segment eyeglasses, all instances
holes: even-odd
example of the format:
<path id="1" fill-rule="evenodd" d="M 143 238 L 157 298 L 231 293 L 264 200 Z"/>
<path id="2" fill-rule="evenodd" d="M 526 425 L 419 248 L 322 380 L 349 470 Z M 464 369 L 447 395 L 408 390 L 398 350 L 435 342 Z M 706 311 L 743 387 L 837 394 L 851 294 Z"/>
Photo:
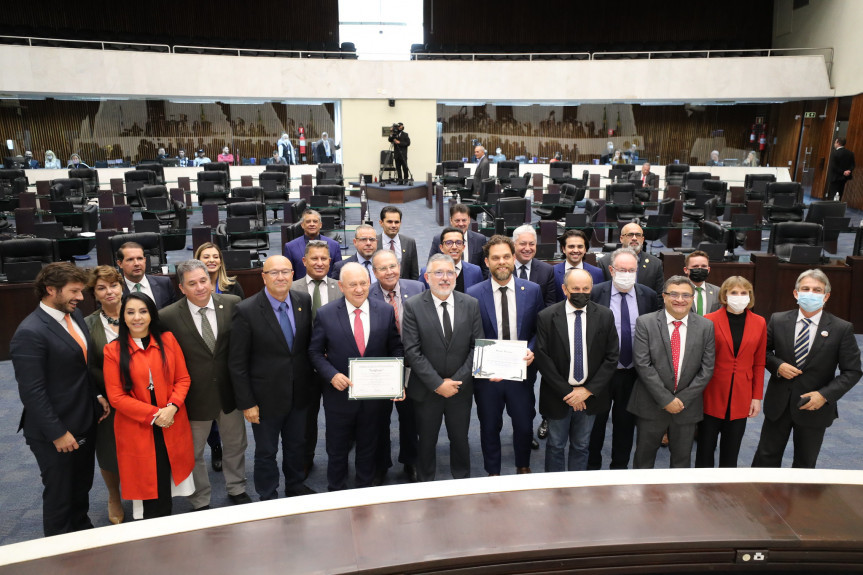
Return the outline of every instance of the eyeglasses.
<path id="1" fill-rule="evenodd" d="M 376 242 L 377 238 L 376 237 L 372 237 L 370 238 L 356 238 L 354 239 L 358 242 L 367 243 L 371 243 Z"/>
<path id="2" fill-rule="evenodd" d="M 464 240 L 446 240 L 441 243 L 447 247 L 453 247 L 454 245 L 459 247 L 463 247 L 465 244 Z"/>
<path id="3" fill-rule="evenodd" d="M 631 269 L 622 269 L 612 266 L 615 271 L 619 273 L 637 273 L 637 268 Z"/>
<path id="4" fill-rule="evenodd" d="M 444 278 L 444 277 L 448 278 L 452 278 L 456 276 L 456 272 L 447 270 L 438 270 L 433 272 L 429 272 L 429 274 L 438 279 Z"/>
<path id="5" fill-rule="evenodd" d="M 670 292 L 665 292 L 663 293 L 672 299 L 681 299 L 685 301 L 689 301 L 689 300 L 693 299 L 693 294 L 688 293 Z"/>
<path id="6" fill-rule="evenodd" d="M 395 270 L 399 268 L 399 264 L 391 264 L 387 266 L 376 267 L 374 268 L 376 271 L 383 272 L 387 272 Z"/>
<path id="7" fill-rule="evenodd" d="M 286 270 L 274 270 L 263 272 L 273 278 L 280 277 L 278 276 L 290 277 L 295 271 L 291 269 Z"/>
<path id="8" fill-rule="evenodd" d="M 632 232 L 630 233 L 622 234 L 622 237 L 631 238 L 629 239 L 636 238 L 641 238 L 644 236 L 643 233 Z"/>

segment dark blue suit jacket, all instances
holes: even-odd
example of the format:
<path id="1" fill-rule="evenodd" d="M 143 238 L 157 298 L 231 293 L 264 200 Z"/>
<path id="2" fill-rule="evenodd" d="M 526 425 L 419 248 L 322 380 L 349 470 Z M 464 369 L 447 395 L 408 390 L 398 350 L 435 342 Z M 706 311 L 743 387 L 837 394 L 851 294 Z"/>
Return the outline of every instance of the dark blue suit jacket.
<path id="1" fill-rule="evenodd" d="M 544 303 L 546 307 L 552 305 L 558 301 L 555 288 L 560 286 L 555 284 L 554 267 L 543 261 L 537 259 L 533 259 L 530 266 L 529 280 L 539 285 L 542 293 Z M 516 271 L 520 264 L 516 261 Z"/>
<path id="2" fill-rule="evenodd" d="M 348 258 L 342 259 L 338 261 L 331 265 L 330 269 L 329 276 L 334 279 L 339 280 L 340 271 L 343 266 L 349 262 L 360 263 L 358 254 L 356 252 Z M 370 278 L 373 277 L 374 272 L 372 269 L 370 272 L 371 275 Z"/>
<path id="3" fill-rule="evenodd" d="M 349 375 L 349 358 L 366 357 L 403 357 L 404 353 L 401 338 L 396 327 L 393 308 L 385 302 L 368 298 L 370 328 L 365 353 L 362 357 L 357 347 L 347 309 L 346 298 L 341 298 L 318 309 L 315 320 L 312 337 L 309 347 L 309 354 L 312 364 L 322 380 L 322 392 L 327 408 L 345 412 L 351 412 L 359 409 L 361 402 L 348 400 L 348 390 L 338 391 L 330 382 L 337 373 Z"/>
<path id="4" fill-rule="evenodd" d="M 657 296 L 655 291 L 646 286 L 636 283 L 634 286 L 636 297 L 637 306 L 639 311 L 639 315 L 643 315 L 659 310 Z M 610 303 L 612 283 L 610 280 L 594 285 L 591 294 L 591 300 L 602 306 L 610 308 Z"/>
<path id="5" fill-rule="evenodd" d="M 421 293 L 428 288 L 422 282 L 406 279 L 400 279 L 399 282 L 400 293 L 402 301 L 406 300 L 408 298 Z M 371 286 L 369 293 L 369 298 L 387 302 L 382 290 L 379 281 Z"/>
<path id="6" fill-rule="evenodd" d="M 469 288 L 474 285 L 484 281 L 483 274 L 479 267 L 466 261 L 462 261 L 462 274 L 464 274 L 464 282 L 465 294 Z M 426 267 L 423 267 L 420 271 L 420 282 L 427 288 L 429 287 L 424 276 L 426 272 Z"/>
<path id="7" fill-rule="evenodd" d="M 555 286 L 556 302 L 564 301 L 565 297 L 561 286 L 563 286 L 566 267 L 569 264 L 565 261 L 557 264 L 553 267 L 554 273 Z M 605 279 L 601 269 L 586 262 L 583 262 L 584 270 L 589 272 L 593 279 L 593 284 L 594 286 L 605 281 Z"/>
<path id="8" fill-rule="evenodd" d="M 519 340 L 527 341 L 529 349 L 533 350 L 535 343 L 536 322 L 537 314 L 545 307 L 539 287 L 532 282 L 515 278 L 515 292 L 517 335 Z M 492 280 L 487 280 L 471 287 L 466 293 L 478 300 L 483 329 L 486 339 L 498 339 L 497 319 L 492 288 Z M 533 364 L 528 368 L 527 381 L 531 383 L 535 381 L 536 368 Z"/>
<path id="9" fill-rule="evenodd" d="M 159 276 L 147 274 L 147 278 L 153 293 L 154 299 L 157 309 L 161 309 L 173 303 L 176 299 L 176 293 L 174 289 L 173 284 L 170 278 L 165 276 Z M 129 290 L 125 281 L 121 282 L 124 295 L 128 294 Z"/>
<path id="10" fill-rule="evenodd" d="M 468 252 L 462 259 L 480 267 L 484 278 L 488 278 L 488 270 L 485 264 L 485 259 L 483 251 L 483 247 L 488 240 L 486 236 L 472 230 L 468 230 L 467 234 L 468 240 Z M 429 253 L 429 257 L 440 252 L 441 234 L 439 233 L 433 238 Z M 422 271 L 419 276 L 422 278 Z"/>
<path id="11" fill-rule="evenodd" d="M 300 279 L 306 275 L 306 269 L 302 261 L 309 238 L 304 235 L 285 244 L 283 250 L 283 255 L 291 261 L 294 271 L 293 280 Z M 318 239 L 325 241 L 328 245 L 331 259 L 331 270 L 336 263 L 342 259 L 341 249 L 340 244 L 328 236 L 320 235 Z"/>

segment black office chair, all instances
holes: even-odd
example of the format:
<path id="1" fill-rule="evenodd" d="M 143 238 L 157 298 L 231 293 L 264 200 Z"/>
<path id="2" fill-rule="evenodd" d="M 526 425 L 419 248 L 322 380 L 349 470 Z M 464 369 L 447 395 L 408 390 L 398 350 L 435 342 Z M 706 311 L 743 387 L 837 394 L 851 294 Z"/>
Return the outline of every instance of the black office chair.
<path id="1" fill-rule="evenodd" d="M 268 172 L 273 173 L 284 173 L 289 180 L 290 176 L 290 165 L 286 164 L 266 164 L 264 173 Z"/>
<path id="2" fill-rule="evenodd" d="M 552 182 L 556 184 L 562 184 L 569 183 L 573 180 L 572 175 L 572 162 L 564 161 L 559 161 L 549 164 L 550 173 L 552 170 L 556 172 L 560 171 L 561 175 L 557 176 L 552 174 L 551 178 Z"/>
<path id="3" fill-rule="evenodd" d="M 776 182 L 767 184 L 766 191 L 766 203 L 764 208 L 768 221 L 772 223 L 787 222 L 802 222 L 804 218 L 803 192 L 802 185 L 796 182 Z"/>
<path id="4" fill-rule="evenodd" d="M 608 177 L 612 182 L 621 183 L 628 181 L 632 172 L 634 171 L 636 165 L 628 164 L 615 164 L 617 165 L 612 165 L 609 171 Z"/>
<path id="5" fill-rule="evenodd" d="M 460 160 L 448 160 L 441 163 L 441 170 L 440 183 L 449 190 L 460 190 L 466 187 L 466 178 L 459 176 L 459 170 L 465 166 Z"/>
<path id="6" fill-rule="evenodd" d="M 648 252 L 650 252 L 654 242 L 662 241 L 663 245 L 667 240 L 668 230 L 671 225 L 675 206 L 675 199 L 669 198 L 661 201 L 658 208 L 658 213 L 654 215 L 647 215 L 642 226 L 644 235 L 644 239 L 648 244 Z"/>
<path id="7" fill-rule="evenodd" d="M 688 173 L 691 167 L 687 164 L 669 164 L 665 166 L 665 176 L 666 188 L 673 185 L 682 186 L 684 174 Z"/>
<path id="8" fill-rule="evenodd" d="M 705 242 L 724 245 L 725 251 L 733 254 L 734 250 L 738 245 L 737 238 L 732 230 L 725 228 L 717 222 L 708 220 L 703 220 L 700 224 L 702 235 L 702 241 Z"/>
<path id="9" fill-rule="evenodd" d="M 597 223 L 598 215 L 603 208 L 602 204 L 591 198 L 587 198 L 585 201 L 584 213 L 587 227 L 583 230 L 588 239 L 588 245 L 595 233 L 595 224 Z"/>
<path id="10" fill-rule="evenodd" d="M 489 194 L 493 194 L 496 189 L 496 180 L 493 178 L 488 178 L 481 181 L 479 194 L 476 198 L 471 195 L 461 196 L 462 203 L 471 204 L 476 205 L 469 205 L 470 217 L 475 220 L 481 212 L 493 212 L 495 208 L 490 208 L 484 205 L 489 203 Z"/>
<path id="11" fill-rule="evenodd" d="M 727 201 L 728 184 L 724 181 L 711 179 L 705 179 L 701 185 L 701 191 L 705 193 L 710 193 L 716 198 L 719 205 L 725 205 Z"/>
<path id="12" fill-rule="evenodd" d="M 683 217 L 696 222 L 702 221 L 705 217 L 704 208 L 705 203 L 711 199 L 715 199 L 713 195 L 709 193 L 699 192 L 697 193 L 692 193 L 689 198 L 684 204 L 682 213 Z"/>
<path id="13" fill-rule="evenodd" d="M 87 204 L 88 198 L 85 192 L 83 180 L 76 178 L 74 179 L 55 179 L 50 181 L 50 199 L 53 201 L 67 201 L 76 206 L 82 206 Z"/>
<path id="14" fill-rule="evenodd" d="M 227 249 L 252 250 L 257 252 L 268 249 L 270 245 L 269 235 L 266 231 L 266 207 L 264 203 L 259 201 L 251 201 L 228 204 L 227 209 L 226 224 L 218 226 L 217 235 L 224 235 Z M 247 219 L 247 223 L 241 221 Z"/>
<path id="15" fill-rule="evenodd" d="M 152 171 L 156 175 L 156 179 L 155 184 L 163 185 L 165 184 L 164 167 L 162 164 L 154 162 L 150 162 L 146 163 L 143 163 L 136 165 L 136 170 L 143 170 Z"/>
<path id="16" fill-rule="evenodd" d="M 11 211 L 15 209 L 19 206 L 19 195 L 28 190 L 29 182 L 24 170 L 20 169 L 0 169 L 0 211 Z"/>
<path id="17" fill-rule="evenodd" d="M 229 192 L 229 181 L 227 172 L 219 170 L 205 170 L 197 173 L 197 177 L 198 191 L 197 189 L 198 201 L 200 206 L 212 204 L 219 205 L 226 205 Z M 203 164 L 206 166 L 211 164 Z"/>
<path id="18" fill-rule="evenodd" d="M 334 216 L 336 227 L 339 227 L 344 218 L 345 194 L 345 187 L 338 185 L 321 185 L 313 187 L 313 192 L 314 196 L 323 196 L 327 197 L 326 204 L 315 208 L 322 216 Z"/>
<path id="19" fill-rule="evenodd" d="M 163 236 L 163 249 L 170 251 L 184 249 L 186 245 L 186 233 L 188 226 L 188 216 L 184 202 L 174 200 L 170 195 L 166 187 L 162 185 L 152 185 L 139 188 L 138 193 L 139 203 L 142 207 L 141 215 L 143 220 L 154 220 L 158 222 L 159 229 Z"/>
<path id="20" fill-rule="evenodd" d="M 685 198 L 690 199 L 694 197 L 694 194 L 702 192 L 703 183 L 711 178 L 711 174 L 708 172 L 687 172 L 683 174 L 682 181 L 683 194 Z"/>
<path id="21" fill-rule="evenodd" d="M 645 208 L 635 199 L 635 184 L 628 182 L 609 184 L 606 187 L 606 214 L 609 221 L 630 222 L 644 216 Z"/>
<path id="22" fill-rule="evenodd" d="M 230 165 L 226 162 L 210 162 L 201 166 L 205 172 L 223 172 L 225 175 L 225 179 L 230 182 Z M 226 184 L 226 188 L 230 185 L 229 184 Z"/>
<path id="23" fill-rule="evenodd" d="M 496 219 L 503 219 L 505 227 L 517 227 L 525 223 L 525 217 L 528 212 L 530 204 L 530 200 L 523 198 L 509 198 L 503 197 L 498 200 L 496 208 Z"/>
<path id="24" fill-rule="evenodd" d="M 307 208 L 307 203 L 305 199 L 301 199 L 287 202 L 286 205 L 291 217 L 285 217 L 286 221 L 301 222 L 303 213 Z"/>
<path id="25" fill-rule="evenodd" d="M 326 163 L 317 165 L 316 172 L 316 183 L 318 186 L 327 185 L 344 186 L 344 181 L 342 165 L 337 163 Z"/>
<path id="26" fill-rule="evenodd" d="M 519 162 L 515 161 L 503 161 L 496 164 L 497 168 L 497 178 L 502 185 L 509 184 L 513 176 L 514 177 L 518 177 L 519 171 Z"/>
<path id="27" fill-rule="evenodd" d="M 84 192 L 88 198 L 97 198 L 100 187 L 98 172 L 97 170 L 90 168 L 77 168 L 68 170 L 69 178 L 74 179 L 76 178 L 81 179 L 84 185 Z"/>
<path id="28" fill-rule="evenodd" d="M 567 183 L 562 185 L 560 189 L 560 197 L 558 205 L 537 208 L 534 213 L 544 220 L 559 220 L 565 217 L 569 213 L 573 212 L 577 203 L 584 199 L 585 189 L 578 187 L 574 184 Z"/>
<path id="29" fill-rule="evenodd" d="M 768 253 L 775 254 L 778 258 L 786 259 L 790 257 L 792 248 L 796 245 L 813 246 L 823 246 L 823 229 L 820 224 L 805 222 L 779 222 L 772 227 L 768 243 Z"/>
<path id="30" fill-rule="evenodd" d="M 44 264 L 60 261 L 56 241 L 52 239 L 27 237 L 29 238 L 14 238 L 0 241 L 0 272 L 6 274 L 5 265 L 11 263 L 40 262 Z"/>
<path id="31" fill-rule="evenodd" d="M 127 242 L 134 242 L 140 245 L 143 249 L 147 265 L 146 273 L 150 273 L 154 270 L 158 270 L 162 266 L 167 264 L 167 260 L 162 238 L 161 234 L 152 232 L 145 232 L 143 233 L 138 233 L 118 234 L 110 237 L 109 240 L 112 256 L 113 258 L 120 247 Z"/>
<path id="32" fill-rule="evenodd" d="M 757 200 L 764 201 L 766 197 L 766 186 L 770 183 L 776 182 L 776 177 L 772 174 L 745 174 L 744 187 L 746 200 Z"/>
<path id="33" fill-rule="evenodd" d="M 531 189 L 532 174 L 528 172 L 519 177 L 511 177 L 509 182 L 502 190 L 504 197 L 524 197 L 528 189 Z"/>
<path id="34" fill-rule="evenodd" d="M 134 170 L 124 172 L 126 199 L 127 204 L 133 207 L 140 207 L 137 193 L 137 189 L 142 186 L 149 185 L 157 185 L 157 177 L 156 172 L 137 168 Z"/>

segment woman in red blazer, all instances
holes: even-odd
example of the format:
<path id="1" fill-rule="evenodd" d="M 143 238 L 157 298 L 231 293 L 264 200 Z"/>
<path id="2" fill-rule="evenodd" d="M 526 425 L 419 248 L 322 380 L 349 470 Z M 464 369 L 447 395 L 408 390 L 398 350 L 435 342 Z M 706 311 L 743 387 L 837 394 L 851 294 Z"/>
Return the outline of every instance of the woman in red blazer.
<path id="1" fill-rule="evenodd" d="M 161 327 L 155 303 L 145 294 L 132 292 L 125 297 L 121 308 L 118 338 L 104 348 L 104 379 L 109 400 L 116 412 L 114 422 L 122 496 L 134 500 L 133 515 L 137 520 L 171 515 L 173 495 L 190 495 L 194 488 L 191 477 L 194 461 L 192 434 L 184 402 L 190 385 L 190 380 L 181 349 L 172 334 Z"/>
<path id="2" fill-rule="evenodd" d="M 699 427 L 695 467 L 714 467 L 714 454 L 719 441 L 719 467 L 736 467 L 747 418 L 755 417 L 760 412 L 765 372 L 767 332 L 765 319 L 750 310 L 754 305 L 753 285 L 742 276 L 732 276 L 725 280 L 720 288 L 719 301 L 724 305 L 718 310 L 705 316 L 715 324 L 715 362 L 713 376 L 704 391 L 704 418 Z"/>

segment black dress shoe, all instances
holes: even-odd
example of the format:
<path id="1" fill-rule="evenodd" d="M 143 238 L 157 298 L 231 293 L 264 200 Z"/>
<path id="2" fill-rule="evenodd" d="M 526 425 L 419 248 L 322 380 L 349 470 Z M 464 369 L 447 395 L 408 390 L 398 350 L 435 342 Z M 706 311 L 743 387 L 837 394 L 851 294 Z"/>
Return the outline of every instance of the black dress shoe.
<path id="1" fill-rule="evenodd" d="M 201 507 L 193 509 L 193 512 L 208 510 L 210 509 L 210 505 L 206 505 Z"/>
<path id="2" fill-rule="evenodd" d="M 385 467 L 384 469 L 376 470 L 373 479 L 372 486 L 379 486 L 383 484 L 385 477 L 387 473 L 387 469 Z"/>
<path id="3" fill-rule="evenodd" d="M 536 439 L 532 439 L 531 448 L 534 450 L 538 450 L 540 446 L 538 441 Z"/>
<path id="4" fill-rule="evenodd" d="M 416 483 L 418 480 L 416 469 L 414 465 L 410 464 L 404 464 L 404 473 L 410 483 Z"/>
<path id="5" fill-rule="evenodd" d="M 286 488 L 285 495 L 286 497 L 290 497 L 308 495 L 318 493 L 304 484 L 298 488 L 294 490 L 287 490 Z"/>
<path id="6" fill-rule="evenodd" d="M 230 494 L 228 496 L 231 502 L 236 505 L 252 503 L 252 499 L 250 497 L 247 493 L 244 492 L 239 494 L 234 495 Z"/>
<path id="7" fill-rule="evenodd" d="M 222 471 L 222 445 L 218 445 L 211 448 L 211 464 L 213 471 L 218 472 Z"/>
<path id="8" fill-rule="evenodd" d="M 537 431 L 537 435 L 539 439 L 546 439 L 548 435 L 548 420 L 544 418 L 541 423 Z"/>

